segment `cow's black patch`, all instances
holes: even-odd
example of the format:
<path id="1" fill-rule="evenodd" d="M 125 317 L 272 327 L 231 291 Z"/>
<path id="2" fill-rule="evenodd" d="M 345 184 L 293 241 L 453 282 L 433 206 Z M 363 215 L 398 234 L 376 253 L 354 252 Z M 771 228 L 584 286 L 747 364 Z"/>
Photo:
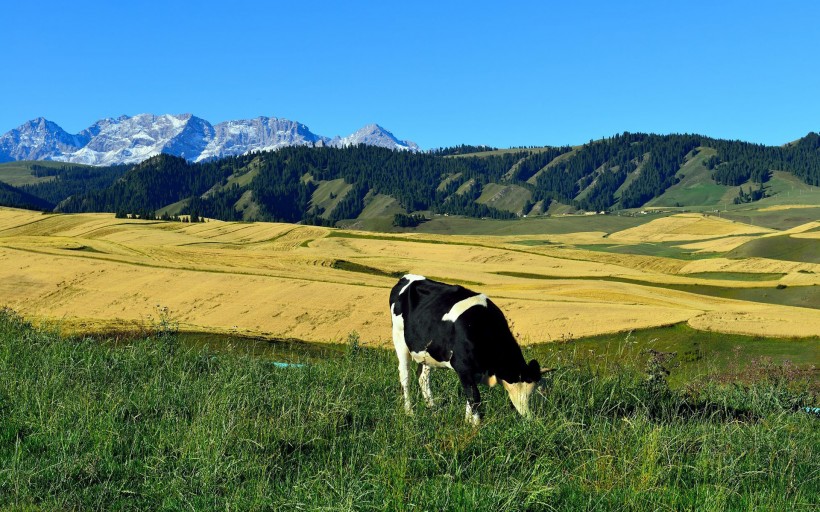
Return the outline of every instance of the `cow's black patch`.
<path id="1" fill-rule="evenodd" d="M 410 353 L 426 353 L 436 361 L 449 363 L 458 374 L 473 410 L 477 412 L 480 398 L 476 385 L 483 377 L 492 375 L 509 383 L 532 383 L 540 380 L 540 367 L 536 361 L 526 362 L 502 312 L 493 302 L 483 296 L 465 303 L 453 310 L 454 305 L 480 295 L 459 285 L 452 285 L 414 276 L 405 276 L 392 288 L 390 296 L 391 312 L 394 317 L 401 317 L 403 327 L 403 342 Z M 399 345 L 402 341 L 394 339 L 401 366 L 404 355 Z M 455 319 L 447 320 L 442 319 L 452 311 L 456 311 Z"/>

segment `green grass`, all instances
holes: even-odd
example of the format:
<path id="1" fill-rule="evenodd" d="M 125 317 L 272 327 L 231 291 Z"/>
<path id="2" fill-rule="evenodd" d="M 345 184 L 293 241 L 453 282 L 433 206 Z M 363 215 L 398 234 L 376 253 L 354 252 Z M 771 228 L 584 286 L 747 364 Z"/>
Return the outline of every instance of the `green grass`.
<path id="1" fill-rule="evenodd" d="M 721 213 L 721 216 L 728 219 L 763 227 L 780 230 L 790 229 L 820 219 L 820 205 L 816 208 L 800 208 L 771 211 L 760 211 L 756 209 L 749 209 L 730 211 Z"/>
<path id="2" fill-rule="evenodd" d="M 528 351 L 528 357 L 536 357 L 542 360 L 559 361 L 574 357 L 585 357 L 589 363 L 603 368 L 613 364 L 644 366 L 649 358 L 648 350 L 673 353 L 677 355 L 668 367 L 670 371 L 669 382 L 674 388 L 694 384 L 700 380 L 736 378 L 741 379 L 756 376 L 761 368 L 786 365 L 798 370 L 805 370 L 813 388 L 820 390 L 820 372 L 810 368 L 820 366 L 820 337 L 793 339 L 780 339 L 696 330 L 682 323 L 670 326 L 645 329 L 628 333 L 600 335 L 531 346 Z"/>
<path id="3" fill-rule="evenodd" d="M 365 199 L 366 205 L 357 219 L 366 219 L 382 217 L 388 217 L 392 223 L 393 217 L 396 213 L 405 213 L 405 211 L 393 197 L 383 194 L 376 194 Z"/>
<path id="4" fill-rule="evenodd" d="M 731 187 L 715 183 L 712 177 L 712 172 L 702 164 L 706 159 L 716 154 L 716 151 L 710 148 L 700 148 L 701 150 L 695 157 L 691 158 L 684 164 L 676 175 L 681 180 L 668 189 L 660 196 L 649 201 L 646 205 L 655 207 L 666 206 L 719 206 L 723 207 L 726 202 L 726 196 L 727 192 L 733 191 L 733 197 L 727 200 L 730 204 L 737 193 L 737 187 Z"/>
<path id="5" fill-rule="evenodd" d="M 387 217 L 367 219 L 360 218 L 354 221 L 340 222 L 339 227 L 344 228 L 384 232 L 412 232 L 436 234 L 483 235 L 494 236 L 549 234 L 568 234 L 576 232 L 599 231 L 610 233 L 636 226 L 648 222 L 658 216 L 635 216 L 600 215 L 590 216 L 561 216 L 553 217 L 543 216 L 505 220 L 481 219 L 451 215 L 433 215 L 430 220 L 421 224 L 415 229 L 388 227 L 382 221 Z M 368 237 L 379 235 L 361 235 Z"/>
<path id="6" fill-rule="evenodd" d="M 309 206 L 321 209 L 323 213 L 319 216 L 326 218 L 333 210 L 344 198 L 348 192 L 352 189 L 352 185 L 348 184 L 341 178 L 333 180 L 320 182 L 313 194 Z"/>
<path id="7" fill-rule="evenodd" d="M 769 194 L 769 197 L 763 199 L 756 203 L 760 207 L 779 205 L 799 204 L 803 205 L 820 204 L 820 188 L 809 185 L 789 172 L 773 171 L 770 181 L 765 184 Z M 748 186 L 743 188 L 748 190 Z"/>
<path id="8" fill-rule="evenodd" d="M 250 170 L 251 171 L 244 172 L 238 175 L 234 174 L 229 177 L 225 188 L 229 188 L 235 184 L 241 187 L 247 187 L 260 172 L 260 168 L 257 167 Z"/>
<path id="9" fill-rule="evenodd" d="M 681 248 L 677 246 L 681 242 L 666 242 L 650 243 L 625 244 L 579 244 L 575 246 L 581 249 L 602 252 L 608 252 L 620 254 L 627 254 L 662 257 L 687 260 L 691 260 L 711 258 L 721 256 L 719 253 L 712 253 L 704 254 Z"/>
<path id="10" fill-rule="evenodd" d="M 373 194 L 371 190 L 364 199 L 365 207 L 359 216 L 355 219 L 348 219 L 337 222 L 336 226 L 345 229 L 352 229 L 381 232 L 390 232 L 403 231 L 404 229 L 393 226 L 394 216 L 398 213 L 407 213 L 394 198 L 390 196 L 382 194 Z"/>
<path id="11" fill-rule="evenodd" d="M 458 195 L 462 195 L 470 190 L 475 183 L 475 179 L 471 178 L 462 184 L 461 184 L 454 194 Z"/>
<path id="12" fill-rule="evenodd" d="M 566 234 L 580 232 L 599 232 L 612 233 L 640 225 L 660 217 L 660 215 L 626 216 L 612 215 L 572 215 L 570 216 L 543 216 L 523 218 L 512 220 L 479 219 L 457 216 L 434 216 L 431 220 L 420 225 L 416 231 L 430 233 L 474 235 L 516 235 L 539 234 Z"/>
<path id="13" fill-rule="evenodd" d="M 251 190 L 246 190 L 234 204 L 235 211 L 242 211 L 242 221 L 254 221 L 261 217 L 261 208 L 254 198 L 253 191 Z"/>
<path id="14" fill-rule="evenodd" d="M 476 201 L 477 203 L 484 204 L 500 210 L 515 213 L 521 212 L 526 202 L 531 201 L 532 193 L 525 188 L 517 185 L 503 185 L 491 183 L 483 187 L 481 196 Z"/>
<path id="15" fill-rule="evenodd" d="M 669 288 L 687 292 L 732 299 L 792 306 L 820 309 L 820 289 L 816 286 L 788 286 L 784 288 L 779 288 L 774 286 L 768 287 L 742 288 L 727 288 L 715 286 L 687 285 L 668 285 Z"/>
<path id="16" fill-rule="evenodd" d="M 527 183 L 534 185 L 537 183 L 538 179 L 542 173 L 547 172 L 551 168 L 560 163 L 574 156 L 577 152 L 579 147 L 576 147 L 571 150 L 556 157 L 544 167 L 527 179 Z"/>
<path id="17" fill-rule="evenodd" d="M 443 192 L 446 188 L 448 184 L 462 176 L 462 172 L 457 172 L 459 173 L 449 174 L 443 178 L 441 182 L 437 187 L 436 192 Z"/>
<path id="18" fill-rule="evenodd" d="M 808 238 L 797 238 L 786 235 L 782 235 L 751 240 L 727 253 L 728 258 L 743 258 L 756 257 L 810 263 L 820 263 L 820 240 Z"/>
<path id="19" fill-rule="evenodd" d="M 191 200 L 188 198 L 184 199 L 168 205 L 156 211 L 155 214 L 159 217 L 167 213 L 170 216 L 179 215 L 182 211 L 188 204 Z"/>
<path id="20" fill-rule="evenodd" d="M 54 180 L 55 176 L 50 176 L 39 178 L 34 176 L 30 166 L 34 164 L 42 165 L 47 167 L 58 168 L 64 165 L 69 165 L 64 162 L 52 162 L 44 161 L 40 162 L 20 161 L 10 162 L 0 164 L 0 181 L 4 182 L 12 186 L 17 187 L 42 183 Z"/>
<path id="21" fill-rule="evenodd" d="M 121 346 L 82 338 L 70 340 L 32 328 L 6 311 L 0 320 L 0 508 L 38 510 L 95 509 L 153 510 L 157 509 L 388 510 L 811 510 L 820 498 L 817 419 L 800 409 L 817 405 L 817 395 L 798 378 L 786 383 L 776 372 L 751 385 L 705 383 L 685 391 L 668 388 L 660 361 L 643 368 L 592 365 L 571 357 L 565 358 L 533 397 L 534 418 L 524 421 L 513 412 L 501 388 L 483 390 L 486 419 L 479 429 L 463 422 L 464 406 L 453 371 L 433 371 L 433 392 L 440 404 L 433 412 L 421 407 L 417 389 L 415 416 L 405 416 L 400 403 L 395 358 L 389 351 L 357 349 L 352 342 L 345 354 L 310 363 L 304 368 L 278 368 L 267 358 L 188 347 L 164 330 Z"/>
<path id="22" fill-rule="evenodd" d="M 762 273 L 740 272 L 730 272 L 708 271 L 706 272 L 697 272 L 684 274 L 687 277 L 692 277 L 710 279 L 741 281 L 769 281 L 778 280 L 787 274 L 781 273 Z"/>
<path id="23" fill-rule="evenodd" d="M 749 288 L 731 288 L 727 287 L 696 284 L 682 284 L 662 283 L 612 276 L 575 276 L 571 277 L 519 272 L 500 271 L 496 274 L 527 279 L 537 279 L 552 280 L 563 279 L 609 281 L 618 282 L 669 289 L 697 294 L 731 299 L 782 305 L 820 309 L 820 293 L 817 286 L 788 286 L 784 287 L 771 285 Z"/>
<path id="24" fill-rule="evenodd" d="M 181 346 L 194 352 L 204 352 L 242 357 L 249 356 L 266 360 L 297 365 L 304 364 L 312 364 L 343 356 L 346 348 L 344 344 L 334 343 L 310 343 L 294 339 L 285 339 L 269 340 L 245 337 L 228 334 L 201 332 L 180 332 L 175 335 Z M 124 341 L 119 343 L 130 343 L 141 338 L 128 333 L 118 333 Z M 104 342 L 111 339 L 112 335 L 94 336 Z"/>

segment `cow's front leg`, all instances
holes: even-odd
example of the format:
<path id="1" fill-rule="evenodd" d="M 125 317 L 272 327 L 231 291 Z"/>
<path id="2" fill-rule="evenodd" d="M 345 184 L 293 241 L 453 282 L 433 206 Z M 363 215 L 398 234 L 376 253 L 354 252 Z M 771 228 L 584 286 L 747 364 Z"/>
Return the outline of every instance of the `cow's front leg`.
<path id="1" fill-rule="evenodd" d="M 467 398 L 465 421 L 474 425 L 478 426 L 480 423 L 482 415 L 481 406 L 481 399 L 479 390 L 475 379 L 459 375 L 462 385 L 462 386 Z"/>
<path id="2" fill-rule="evenodd" d="M 418 380 L 422 393 L 423 397 L 428 408 L 434 408 L 434 402 L 432 396 L 430 384 L 430 367 L 425 364 L 419 364 L 417 370 Z"/>

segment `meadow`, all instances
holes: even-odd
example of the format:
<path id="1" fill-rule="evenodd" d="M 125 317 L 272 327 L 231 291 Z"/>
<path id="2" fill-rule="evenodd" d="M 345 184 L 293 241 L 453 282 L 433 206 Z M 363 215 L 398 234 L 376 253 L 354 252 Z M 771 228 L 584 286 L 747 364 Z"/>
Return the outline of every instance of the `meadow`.
<path id="1" fill-rule="evenodd" d="M 692 380 L 683 388 L 669 387 L 665 372 L 669 362 L 661 353 L 604 364 L 571 352 L 545 362 L 557 366 L 533 397 L 534 417 L 526 421 L 517 416 L 500 390 L 484 391 L 487 419 L 478 429 L 463 423 L 463 404 L 453 372 L 432 372 L 436 409 L 424 409 L 417 389 L 414 416 L 406 416 L 400 403 L 395 358 L 389 351 L 360 347 L 354 334 L 333 356 L 317 358 L 300 367 L 282 367 L 259 355 L 211 350 L 184 343 L 165 320 L 128 342 L 64 336 L 32 326 L 7 309 L 0 316 L 0 508 L 31 510 L 77 509 L 406 510 L 814 510 L 820 496 L 817 417 L 803 409 L 818 405 L 818 390 L 801 373 L 780 365 L 759 366 L 756 382 L 724 384 L 713 378 Z"/>
<path id="2" fill-rule="evenodd" d="M 820 500 L 818 408 L 820 327 L 820 265 L 815 259 L 819 221 L 796 223 L 776 208 L 770 228 L 699 213 L 549 217 L 502 222 L 440 217 L 406 233 L 379 233 L 286 224 L 209 222 L 196 224 L 118 219 L 109 214 L 53 215 L 0 207 L 0 299 L 0 393 L 0 508 L 43 510 L 63 509 L 482 510 L 737 510 L 812 510 Z M 434 411 L 423 408 L 416 386 L 414 416 L 403 414 L 387 312 L 388 289 L 408 271 L 486 291 L 503 310 L 526 355 L 553 369 L 533 398 L 534 418 L 518 418 L 502 390 L 483 390 L 487 418 L 478 429 L 463 423 L 464 406 L 454 372 L 433 371 Z"/>

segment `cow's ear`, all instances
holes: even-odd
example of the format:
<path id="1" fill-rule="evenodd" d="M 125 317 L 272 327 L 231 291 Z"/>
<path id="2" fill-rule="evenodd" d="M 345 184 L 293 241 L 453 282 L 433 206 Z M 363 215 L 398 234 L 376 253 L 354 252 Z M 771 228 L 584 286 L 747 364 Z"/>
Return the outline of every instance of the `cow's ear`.
<path id="1" fill-rule="evenodd" d="M 529 362 L 528 366 L 527 377 L 526 381 L 536 382 L 540 380 L 541 374 L 540 366 L 538 362 L 534 359 Z"/>

